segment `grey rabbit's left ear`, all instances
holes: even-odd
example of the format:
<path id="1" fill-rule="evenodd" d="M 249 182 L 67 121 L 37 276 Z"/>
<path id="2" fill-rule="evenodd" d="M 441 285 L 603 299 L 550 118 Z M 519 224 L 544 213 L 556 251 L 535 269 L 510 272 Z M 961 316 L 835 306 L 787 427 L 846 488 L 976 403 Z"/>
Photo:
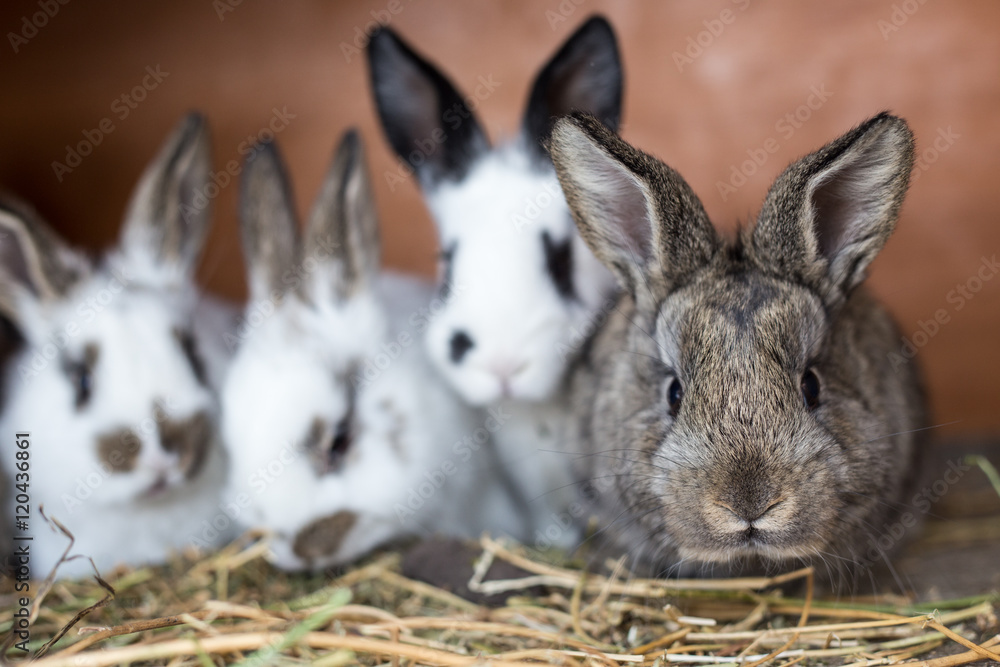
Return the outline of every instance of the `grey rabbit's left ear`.
<path id="1" fill-rule="evenodd" d="M 190 113 L 182 120 L 169 137 L 154 160 L 147 167 L 134 191 L 127 210 L 121 238 L 121 247 L 128 254 L 137 255 L 158 265 L 178 269 L 185 275 L 190 275 L 197 265 L 207 232 L 210 218 L 210 199 L 206 190 L 210 168 L 210 152 L 209 135 L 205 119 L 198 113 Z"/>
<path id="2" fill-rule="evenodd" d="M 779 176 L 769 191 L 747 245 L 753 258 L 762 270 L 796 278 L 818 290 L 828 305 L 837 305 L 864 279 L 867 267 L 884 246 L 893 230 L 907 189 L 914 158 L 913 134 L 903 119 L 882 112 L 821 149 L 793 163 Z"/>
<path id="3" fill-rule="evenodd" d="M 332 281 L 333 293 L 340 298 L 347 298 L 364 290 L 374 279 L 380 268 L 380 242 L 377 212 L 362 141 L 357 131 L 352 129 L 345 132 L 326 176 L 307 222 L 301 261 L 306 262 L 312 256 L 321 257 L 332 256 L 332 274 L 321 279 Z"/>
<path id="4" fill-rule="evenodd" d="M 549 148 L 563 190 L 582 237 L 597 258 L 615 274 L 621 285 L 639 299 L 650 290 L 668 289 L 684 276 L 704 266 L 712 259 L 720 245 L 717 235 L 699 199 L 680 175 L 659 160 L 631 146 L 594 117 L 579 112 L 558 120 L 553 130 Z"/>

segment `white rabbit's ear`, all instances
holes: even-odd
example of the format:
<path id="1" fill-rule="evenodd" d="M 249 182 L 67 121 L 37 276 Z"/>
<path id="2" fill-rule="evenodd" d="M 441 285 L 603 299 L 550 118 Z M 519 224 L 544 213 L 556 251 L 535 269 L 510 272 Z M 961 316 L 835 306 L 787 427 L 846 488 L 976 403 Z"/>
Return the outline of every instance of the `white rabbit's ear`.
<path id="1" fill-rule="evenodd" d="M 793 163 L 776 179 L 766 198 L 750 240 L 752 255 L 763 270 L 794 277 L 816 287 L 830 306 L 840 303 L 864 278 L 867 267 L 886 243 L 893 230 L 907 189 L 914 158 L 913 134 L 903 119 L 882 112 L 821 149 Z"/>
<path id="2" fill-rule="evenodd" d="M 454 86 L 437 68 L 419 55 L 389 28 L 382 28 L 372 36 L 367 51 L 372 87 L 378 113 L 390 144 L 399 157 L 406 161 L 417 173 L 422 187 L 430 189 L 443 180 L 460 181 L 474 161 L 489 149 L 489 141 L 478 120 Z"/>
<path id="3" fill-rule="evenodd" d="M 28 207 L 20 202 L 6 199 L 0 203 L 0 313 L 23 331 L 22 309 L 29 303 L 46 303 L 65 297 L 72 287 L 89 274 L 92 266 L 86 257 L 72 249 Z"/>
<path id="4" fill-rule="evenodd" d="M 302 255 L 303 266 L 312 258 L 327 270 L 315 272 L 313 280 L 321 281 L 320 296 L 330 286 L 336 298 L 345 299 L 366 289 L 375 278 L 380 266 L 380 242 L 377 215 L 362 142 L 356 130 L 345 132 L 307 223 Z M 324 262 L 327 257 L 333 260 Z"/>
<path id="5" fill-rule="evenodd" d="M 127 210 L 121 238 L 121 249 L 130 260 L 132 270 L 154 271 L 167 269 L 169 275 L 189 277 L 197 264 L 208 229 L 211 199 L 206 192 L 210 167 L 210 146 L 208 129 L 202 115 L 190 112 L 171 134 L 156 157 L 147 167 L 134 191 Z"/>
<path id="6" fill-rule="evenodd" d="M 544 146 L 557 119 L 574 111 L 588 112 L 613 130 L 617 130 L 620 121 L 623 91 L 623 72 L 616 40 L 612 27 L 606 19 L 598 15 L 590 18 L 568 39 L 538 74 L 533 84 L 522 123 L 524 133 L 529 140 L 532 153 L 536 158 L 549 161 Z"/>
<path id="7" fill-rule="evenodd" d="M 699 199 L 678 173 L 657 159 L 631 146 L 592 116 L 575 113 L 556 122 L 550 141 L 550 151 L 561 185 L 582 237 L 597 258 L 615 274 L 621 284 L 636 298 L 644 297 L 655 287 L 669 288 L 710 261 L 721 245 Z"/>
<path id="8" fill-rule="evenodd" d="M 257 145 L 245 161 L 241 178 L 239 207 L 242 244 L 247 269 L 249 293 L 253 301 L 281 296 L 291 285 L 286 282 L 297 256 L 300 236 L 289 179 L 278 148 L 272 141 Z"/>

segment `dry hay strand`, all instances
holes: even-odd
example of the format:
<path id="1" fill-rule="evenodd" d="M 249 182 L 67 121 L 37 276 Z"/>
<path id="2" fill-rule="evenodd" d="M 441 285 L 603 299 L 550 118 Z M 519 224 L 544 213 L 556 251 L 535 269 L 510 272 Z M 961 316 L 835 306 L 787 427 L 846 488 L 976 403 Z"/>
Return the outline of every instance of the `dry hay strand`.
<path id="1" fill-rule="evenodd" d="M 937 603 L 936 608 L 910 604 L 907 600 L 879 598 L 848 602 L 816 597 L 811 567 L 773 577 L 725 579 L 642 579 L 627 572 L 624 558 L 609 564 L 608 575 L 586 571 L 573 562 L 547 563 L 522 548 L 484 536 L 468 587 L 479 594 L 509 593 L 506 606 L 491 609 L 400 574 L 400 554 L 390 551 L 377 554 L 337 576 L 280 573 L 266 563 L 267 540 L 250 533 L 213 555 L 182 554 L 164 568 L 116 569 L 107 579 L 72 581 L 48 579 L 34 602 L 31 649 L 36 667 L 97 667 L 132 664 L 178 667 L 234 664 L 246 666 L 293 665 L 491 666 L 536 665 L 594 666 L 736 665 L 748 667 L 832 664 L 866 667 L 903 663 L 928 667 L 950 667 L 987 660 L 1000 661 L 996 595 Z M 525 571 L 518 579 L 488 580 L 490 565 L 503 560 Z M 13 593 L 0 596 L 0 634 L 12 630 Z M 803 598 L 787 598 L 781 585 L 800 581 Z M 0 661 L 25 657 L 8 643 Z"/>

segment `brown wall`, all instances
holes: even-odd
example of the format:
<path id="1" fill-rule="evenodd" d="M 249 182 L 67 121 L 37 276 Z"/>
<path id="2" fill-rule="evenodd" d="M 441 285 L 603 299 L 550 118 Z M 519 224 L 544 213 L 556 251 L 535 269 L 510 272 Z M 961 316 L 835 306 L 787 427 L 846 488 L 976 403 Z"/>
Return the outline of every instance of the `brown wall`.
<path id="1" fill-rule="evenodd" d="M 377 12 L 392 8 L 392 25 L 443 67 L 469 93 L 481 75 L 500 83 L 478 111 L 494 136 L 514 132 L 529 81 L 542 61 L 592 11 L 607 14 L 621 37 L 627 78 L 623 136 L 678 168 L 699 192 L 713 220 L 727 229 L 752 217 L 771 179 L 793 158 L 816 147 L 881 109 L 890 109 L 910 119 L 927 159 L 904 207 L 899 230 L 873 269 L 872 282 L 910 336 L 940 308 L 950 320 L 921 348 L 939 422 L 959 421 L 949 431 L 1000 430 L 1000 351 L 1000 278 L 989 280 L 960 310 L 948 293 L 975 276 L 983 258 L 1000 252 L 997 160 L 1000 155 L 1000 4 L 990 0 L 944 3 L 915 0 L 776 2 L 745 0 L 614 2 L 583 0 L 448 2 L 429 0 L 374 0 L 367 2 L 242 2 L 220 16 L 218 8 L 236 0 L 128 3 L 90 0 L 70 0 L 14 53 L 9 34 L 24 31 L 23 19 L 41 11 L 38 2 L 8 2 L 0 10 L 4 42 L 0 47 L 0 186 L 31 200 L 71 241 L 95 250 L 113 241 L 125 203 L 138 173 L 185 109 L 203 109 L 213 126 L 216 170 L 238 156 L 239 142 L 266 126 L 275 107 L 296 116 L 278 136 L 294 177 L 301 211 L 310 203 L 339 134 L 349 125 L 359 125 L 368 144 L 383 219 L 386 265 L 431 273 L 435 251 L 434 232 L 412 181 L 390 188 L 385 175 L 396 166 L 375 123 L 363 56 L 342 53 Z M 228 185 L 216 200 L 215 225 L 200 276 L 210 289 L 234 298 L 244 294 L 235 220 L 236 187 Z M 60 182 L 51 166 L 106 117 L 115 129 Z M 723 199 L 716 185 L 769 139 L 773 152 L 737 191 Z M 169 74 L 123 119 L 115 100 L 142 82 L 147 65 Z M 825 91 L 799 128 L 782 122 L 809 100 L 813 90 Z M 707 44 L 679 69 L 674 55 L 690 47 L 689 39 Z"/>

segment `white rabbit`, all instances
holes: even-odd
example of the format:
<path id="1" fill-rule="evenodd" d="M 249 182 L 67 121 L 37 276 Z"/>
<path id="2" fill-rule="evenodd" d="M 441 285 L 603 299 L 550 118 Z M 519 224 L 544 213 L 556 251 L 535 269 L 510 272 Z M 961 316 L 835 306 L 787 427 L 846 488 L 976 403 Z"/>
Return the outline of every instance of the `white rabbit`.
<path id="1" fill-rule="evenodd" d="M 217 398 L 211 383 L 225 359 L 203 357 L 204 348 L 220 348 L 200 338 L 205 330 L 194 312 L 210 312 L 216 324 L 225 316 L 205 306 L 192 278 L 209 224 L 207 200 L 201 200 L 210 165 L 208 133 L 202 117 L 192 113 L 183 120 L 144 173 L 131 200 L 118 247 L 96 263 L 67 245 L 28 208 L 8 202 L 0 205 L 0 311 L 24 338 L 21 349 L 8 365 L 4 386 L 5 404 L 0 420 L 4 441 L 0 462 L 8 484 L 27 482 L 31 500 L 29 530 L 14 535 L 34 537 L 16 546 L 30 545 L 31 577 L 46 577 L 68 544 L 66 537 L 47 526 L 38 512 L 41 505 L 77 538 L 72 553 L 90 556 L 102 571 L 119 563 L 139 564 L 163 562 L 172 550 L 191 544 L 201 523 L 217 512 L 225 477 L 224 454 L 217 437 Z M 30 432 L 27 478 L 16 468 L 14 434 Z M 79 557 L 60 566 L 59 576 L 81 576 L 93 571 L 87 560 Z"/>
<path id="2" fill-rule="evenodd" d="M 427 346 L 435 366 L 469 403 L 500 406 L 513 417 L 496 438 L 502 457 L 531 500 L 537 526 L 536 541 L 552 542 L 554 523 L 574 497 L 568 457 L 553 450 L 573 449 L 560 436 L 565 415 L 563 384 L 566 366 L 608 304 L 614 281 L 579 238 L 544 144 L 556 118 L 578 109 L 588 111 L 617 128 L 621 111 L 622 70 L 614 34 L 607 21 L 596 15 L 581 26 L 539 72 L 532 87 L 518 137 L 493 149 L 473 110 L 498 82 L 482 76 L 475 97 L 463 97 L 441 72 L 387 28 L 372 36 L 368 52 L 373 91 L 381 122 L 392 148 L 417 177 L 438 230 L 442 258 L 441 292 L 446 304 L 428 325 Z M 576 533 L 556 529 L 559 544 L 572 545 Z"/>
<path id="3" fill-rule="evenodd" d="M 241 224 L 250 295 L 239 345 L 223 391 L 223 437 L 233 463 L 226 503 L 239 510 L 242 523 L 272 532 L 272 561 L 283 569 L 314 569 L 351 561 L 386 541 L 408 534 L 439 532 L 471 536 L 485 529 L 517 531 L 521 520 L 495 470 L 487 435 L 500 427 L 488 413 L 467 407 L 427 364 L 420 340 L 419 308 L 431 298 L 430 286 L 418 280 L 379 273 L 380 248 L 377 217 L 359 136 L 350 130 L 341 142 L 300 241 L 289 185 L 280 156 L 272 142 L 259 145 L 247 160 L 241 186 Z"/>

